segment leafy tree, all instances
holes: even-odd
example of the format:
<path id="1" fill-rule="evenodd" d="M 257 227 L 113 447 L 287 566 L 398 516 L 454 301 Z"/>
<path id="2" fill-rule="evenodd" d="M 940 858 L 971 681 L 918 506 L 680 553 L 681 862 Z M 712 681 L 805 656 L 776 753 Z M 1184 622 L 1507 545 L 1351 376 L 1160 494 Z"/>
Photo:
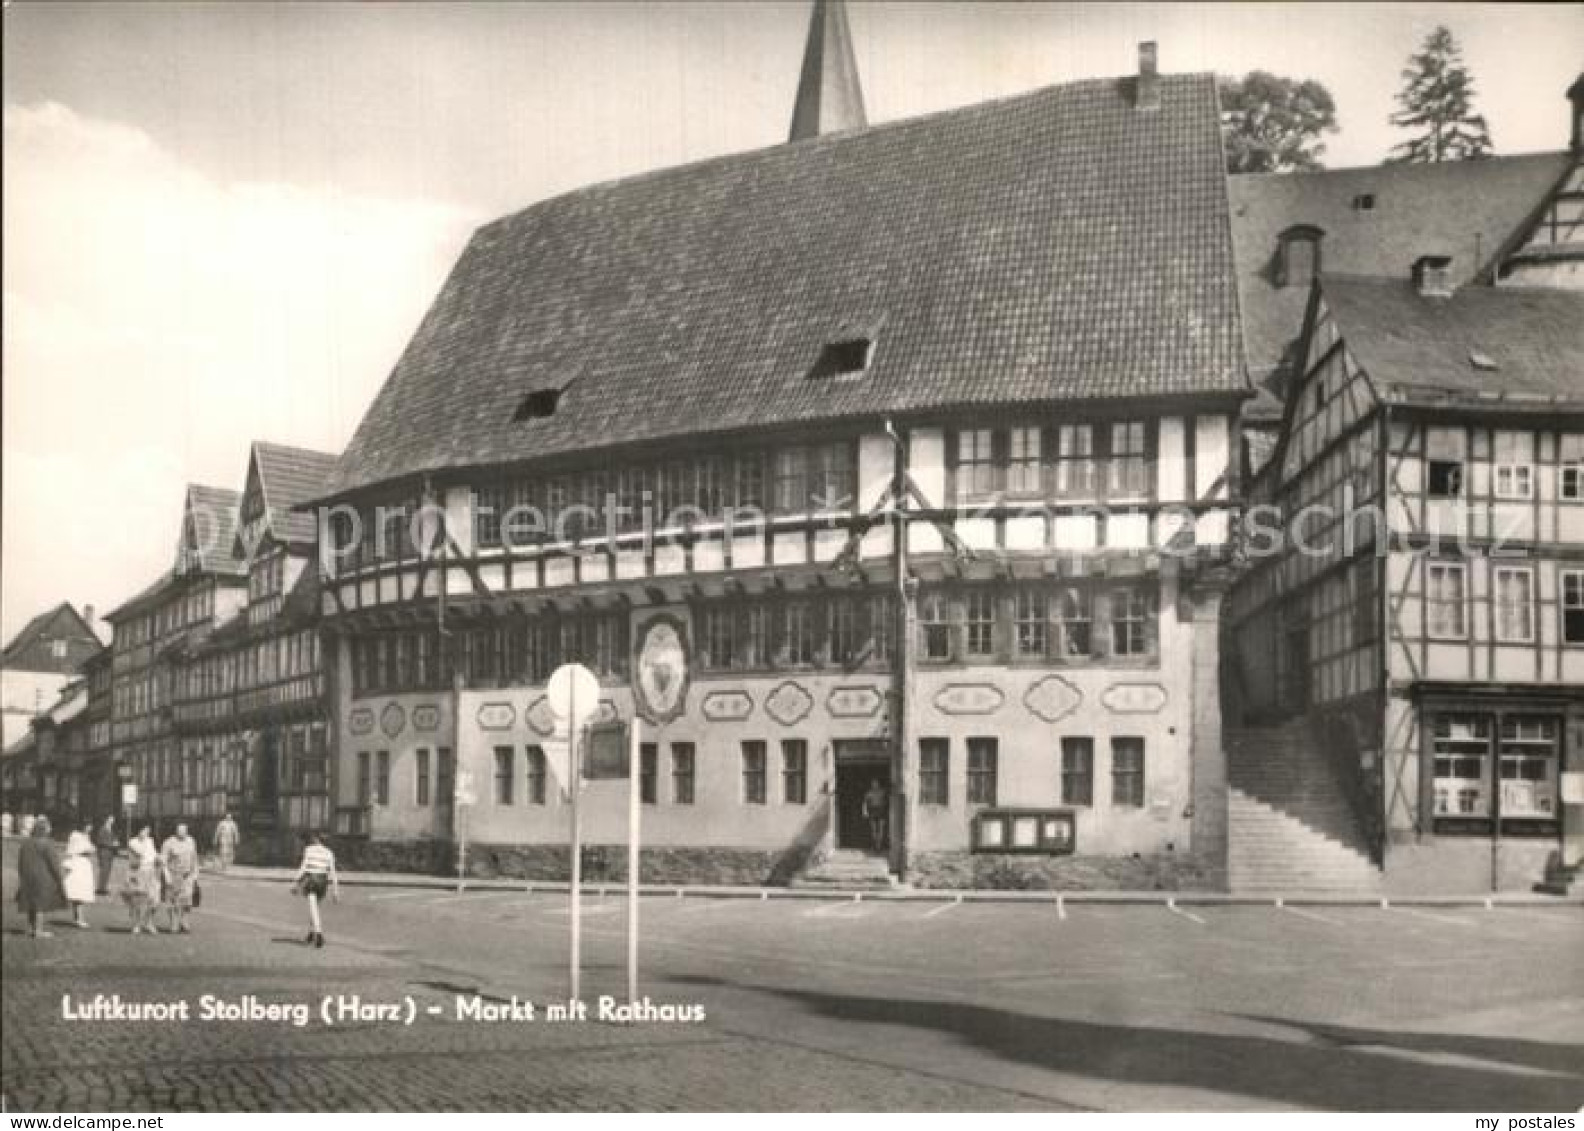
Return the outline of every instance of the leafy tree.
<path id="1" fill-rule="evenodd" d="M 1417 135 L 1393 147 L 1388 162 L 1436 162 L 1483 157 L 1491 152 L 1492 142 L 1485 117 L 1473 111 L 1475 92 L 1473 78 L 1462 60 L 1461 50 L 1447 27 L 1437 26 L 1425 40 L 1420 51 L 1410 56 L 1402 75 L 1404 86 L 1395 98 L 1401 109 L 1389 117 L 1390 125 L 1418 131 Z"/>
<path id="2" fill-rule="evenodd" d="M 1222 79 L 1219 85 L 1222 129 L 1227 168 L 1230 173 L 1262 173 L 1321 169 L 1325 145 L 1319 140 L 1324 133 L 1337 131 L 1334 102 L 1327 88 L 1313 80 L 1296 80 L 1256 70 L 1239 79 Z"/>

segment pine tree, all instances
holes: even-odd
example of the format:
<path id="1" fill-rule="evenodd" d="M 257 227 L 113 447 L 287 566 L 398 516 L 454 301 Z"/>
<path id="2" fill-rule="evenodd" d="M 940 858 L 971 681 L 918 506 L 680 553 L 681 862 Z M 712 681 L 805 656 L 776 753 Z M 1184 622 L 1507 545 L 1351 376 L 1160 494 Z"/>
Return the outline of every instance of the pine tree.
<path id="1" fill-rule="evenodd" d="M 1396 97 L 1400 110 L 1389 117 L 1390 125 L 1422 132 L 1393 147 L 1389 162 L 1437 162 L 1481 157 L 1491 153 L 1492 144 L 1485 116 L 1472 111 L 1475 93 L 1473 78 L 1463 62 L 1460 49 L 1447 27 L 1439 26 L 1430 33 L 1419 52 L 1410 56 L 1402 75 L 1405 84 Z"/>

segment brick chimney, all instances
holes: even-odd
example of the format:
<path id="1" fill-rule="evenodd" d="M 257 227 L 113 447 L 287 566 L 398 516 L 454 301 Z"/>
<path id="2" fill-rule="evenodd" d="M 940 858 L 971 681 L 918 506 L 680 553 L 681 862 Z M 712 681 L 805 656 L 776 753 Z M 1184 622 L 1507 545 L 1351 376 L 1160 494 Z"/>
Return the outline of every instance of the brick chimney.
<path id="1" fill-rule="evenodd" d="M 1415 289 L 1421 297 L 1434 297 L 1443 298 L 1450 297 L 1452 292 L 1450 267 L 1452 260 L 1451 256 L 1437 255 L 1425 255 L 1414 261 L 1412 269 L 1412 276 Z"/>
<path id="2" fill-rule="evenodd" d="M 1566 94 L 1571 106 L 1571 126 L 1570 149 L 1576 155 L 1584 154 L 1584 71 L 1579 76 L 1568 89 Z"/>
<path id="3" fill-rule="evenodd" d="M 1157 67 L 1157 44 L 1153 41 L 1143 41 L 1138 46 L 1138 70 L 1135 87 L 1135 105 L 1138 110 L 1155 110 L 1160 108 L 1159 78 Z"/>

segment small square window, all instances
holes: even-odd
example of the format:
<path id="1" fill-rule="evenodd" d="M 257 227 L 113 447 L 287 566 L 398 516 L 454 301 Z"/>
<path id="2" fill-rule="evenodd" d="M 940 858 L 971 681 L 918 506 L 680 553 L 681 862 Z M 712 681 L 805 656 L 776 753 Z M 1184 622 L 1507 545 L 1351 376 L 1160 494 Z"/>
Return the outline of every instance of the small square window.
<path id="1" fill-rule="evenodd" d="M 1430 460 L 1428 468 L 1428 478 L 1427 491 L 1430 498 L 1455 498 L 1463 495 L 1464 468 L 1462 461 L 1442 460 Z"/>

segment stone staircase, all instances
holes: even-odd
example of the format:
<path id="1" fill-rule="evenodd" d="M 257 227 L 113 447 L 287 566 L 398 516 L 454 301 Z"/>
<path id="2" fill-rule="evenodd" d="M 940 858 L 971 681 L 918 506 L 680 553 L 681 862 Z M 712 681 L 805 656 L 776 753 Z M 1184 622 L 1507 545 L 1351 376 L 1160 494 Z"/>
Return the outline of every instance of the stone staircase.
<path id="1" fill-rule="evenodd" d="M 838 849 L 794 879 L 790 886 L 797 888 L 819 890 L 887 890 L 897 885 L 890 870 L 888 861 L 885 857 L 849 849 Z"/>
<path id="2" fill-rule="evenodd" d="M 1554 861 L 1548 867 L 1543 881 L 1536 885 L 1534 890 L 1539 893 L 1563 896 L 1571 896 L 1584 893 L 1584 868 L 1578 865 L 1564 866 L 1558 861 Z"/>
<path id="3" fill-rule="evenodd" d="M 1381 889 L 1381 874 L 1357 825 L 1353 810 L 1329 760 L 1313 739 L 1304 720 L 1298 719 L 1267 725 L 1226 728 L 1229 795 L 1229 888 L 1236 893 L 1375 894 Z"/>

